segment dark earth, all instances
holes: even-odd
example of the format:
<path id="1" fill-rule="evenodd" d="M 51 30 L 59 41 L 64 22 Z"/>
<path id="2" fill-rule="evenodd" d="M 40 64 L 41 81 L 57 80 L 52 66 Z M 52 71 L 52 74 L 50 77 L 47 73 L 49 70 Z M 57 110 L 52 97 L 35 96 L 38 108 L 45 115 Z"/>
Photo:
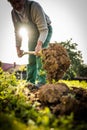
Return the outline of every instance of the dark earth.
<path id="1" fill-rule="evenodd" d="M 73 112 L 74 114 L 74 119 L 76 120 L 87 121 L 87 90 L 82 88 L 78 88 L 74 86 L 71 87 L 71 89 L 64 83 L 58 83 L 54 84 L 49 84 L 43 85 L 41 88 L 37 89 L 33 87 L 35 86 L 26 86 L 30 89 L 31 93 L 32 95 L 33 93 L 33 98 L 31 98 L 32 102 L 37 101 L 40 103 L 40 106 L 36 108 L 38 109 L 36 110 L 41 109 L 45 107 L 49 107 L 49 108 L 53 114 L 57 116 L 58 117 L 65 115 L 71 115 L 69 114 Z"/>
<path id="2" fill-rule="evenodd" d="M 50 43 L 48 48 L 44 49 L 42 49 L 42 56 L 43 68 L 46 70 L 47 74 L 47 79 L 51 84 L 54 78 L 55 81 L 57 81 L 61 78 L 62 78 L 65 72 L 66 72 L 70 65 L 70 59 L 66 49 L 59 43 Z"/>

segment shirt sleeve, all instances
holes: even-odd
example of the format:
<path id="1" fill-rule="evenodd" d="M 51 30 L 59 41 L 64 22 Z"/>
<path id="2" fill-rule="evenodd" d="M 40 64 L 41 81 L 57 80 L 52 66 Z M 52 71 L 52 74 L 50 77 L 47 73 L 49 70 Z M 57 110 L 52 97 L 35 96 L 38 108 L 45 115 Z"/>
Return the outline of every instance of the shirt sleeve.
<path id="1" fill-rule="evenodd" d="M 37 27 L 39 32 L 39 36 L 38 40 L 42 41 L 44 43 L 47 37 L 48 33 L 48 28 L 46 19 L 45 14 L 43 8 L 38 4 L 40 3 L 34 2 L 32 6 L 31 11 L 32 18 Z"/>

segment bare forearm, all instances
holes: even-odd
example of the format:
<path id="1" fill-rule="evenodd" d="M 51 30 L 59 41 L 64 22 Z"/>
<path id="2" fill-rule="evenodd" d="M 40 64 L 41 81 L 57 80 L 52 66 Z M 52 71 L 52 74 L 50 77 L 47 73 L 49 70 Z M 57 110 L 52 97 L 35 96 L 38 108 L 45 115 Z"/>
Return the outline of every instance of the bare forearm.
<path id="1" fill-rule="evenodd" d="M 41 49 L 42 51 L 42 45 L 43 45 L 42 41 L 38 41 L 36 46 L 35 51 L 37 54 Z"/>
<path id="2" fill-rule="evenodd" d="M 42 41 L 43 43 L 43 45 L 46 39 L 48 34 L 48 30 L 46 29 L 38 32 L 40 32 L 40 34 L 38 40 L 38 41 Z"/>

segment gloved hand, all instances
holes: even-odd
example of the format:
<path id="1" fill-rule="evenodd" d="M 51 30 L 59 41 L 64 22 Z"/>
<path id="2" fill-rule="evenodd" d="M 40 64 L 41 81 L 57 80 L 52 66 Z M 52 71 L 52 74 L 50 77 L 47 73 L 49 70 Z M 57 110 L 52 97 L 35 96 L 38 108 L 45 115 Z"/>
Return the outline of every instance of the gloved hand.
<path id="1" fill-rule="evenodd" d="M 25 52 L 19 48 L 21 47 L 16 47 L 18 57 L 22 57 L 23 56 L 23 52 Z"/>

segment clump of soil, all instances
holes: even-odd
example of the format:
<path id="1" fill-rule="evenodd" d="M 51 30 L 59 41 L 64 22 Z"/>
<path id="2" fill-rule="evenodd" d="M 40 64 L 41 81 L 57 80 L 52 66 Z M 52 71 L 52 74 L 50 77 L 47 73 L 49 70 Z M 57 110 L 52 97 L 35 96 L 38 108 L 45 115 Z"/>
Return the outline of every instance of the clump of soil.
<path id="1" fill-rule="evenodd" d="M 39 89 L 38 98 L 41 103 L 41 105 L 44 107 L 45 106 L 49 107 L 52 113 L 59 117 L 60 116 L 65 115 L 69 115 L 72 111 L 74 114 L 74 119 L 76 120 L 80 120 L 87 121 L 87 90 L 80 88 L 72 87 L 72 89 L 69 89 L 67 85 L 63 83 L 59 83 L 55 84 L 47 84 L 43 86 Z"/>
<path id="2" fill-rule="evenodd" d="M 42 87 L 41 88 L 39 92 L 39 97 L 40 101 L 41 101 L 46 104 L 51 103 L 55 103 L 59 101 L 60 103 L 60 99 L 62 95 L 64 95 L 69 92 L 69 89 L 66 84 L 62 83 L 57 83 L 59 84 L 54 85 L 56 84 L 49 84 L 45 85 Z"/>
<path id="3" fill-rule="evenodd" d="M 51 43 L 48 48 L 42 50 L 42 56 L 43 68 L 46 70 L 47 74 L 47 78 L 50 82 L 50 84 L 53 79 L 56 81 L 57 81 L 61 78 L 62 78 L 64 74 L 67 70 L 69 67 L 70 63 L 70 59 L 66 50 L 61 44 L 57 43 Z"/>

